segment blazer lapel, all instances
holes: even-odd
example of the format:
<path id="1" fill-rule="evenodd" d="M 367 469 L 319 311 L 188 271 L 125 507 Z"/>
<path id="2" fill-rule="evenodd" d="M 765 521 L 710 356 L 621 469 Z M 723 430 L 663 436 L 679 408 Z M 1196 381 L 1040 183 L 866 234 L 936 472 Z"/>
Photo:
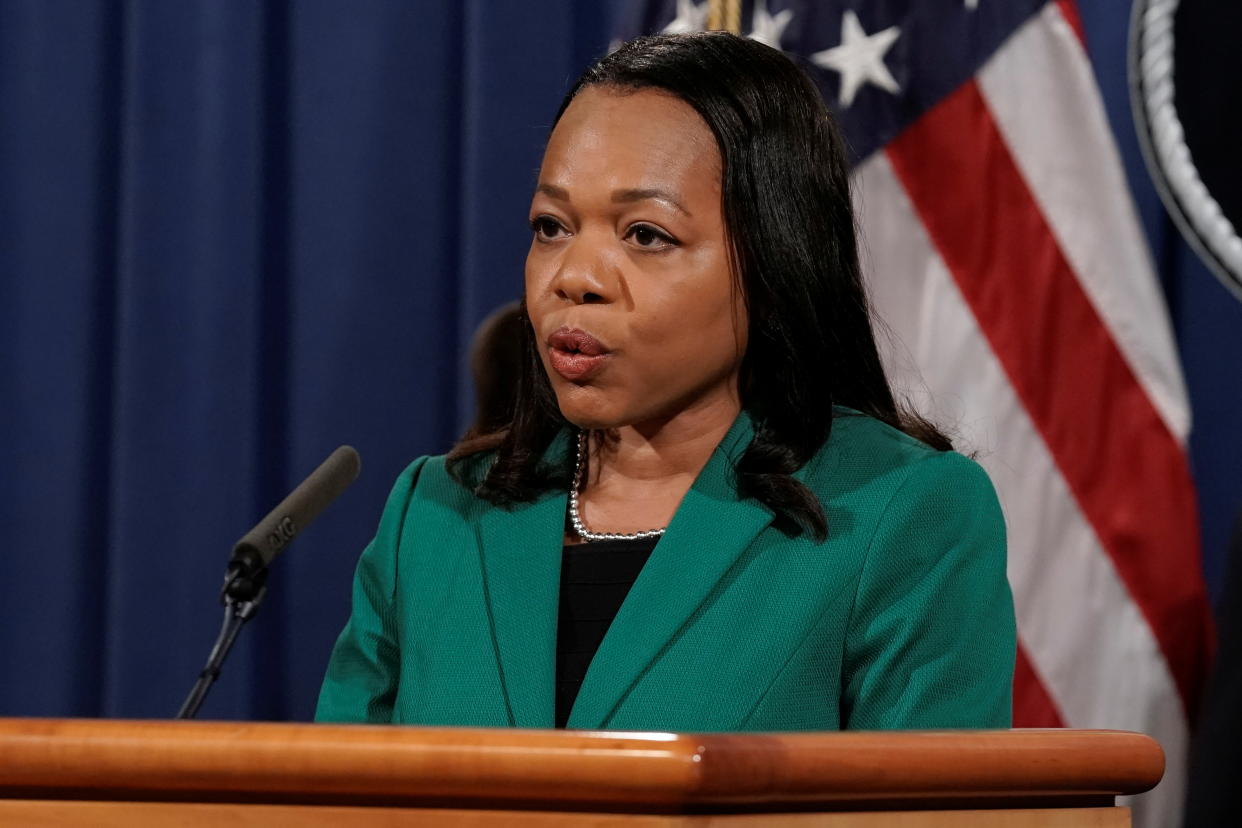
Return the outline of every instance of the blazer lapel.
<path id="1" fill-rule="evenodd" d="M 491 619 L 501 680 L 515 727 L 551 728 L 554 724 L 555 652 L 561 557 L 568 492 L 549 493 L 532 503 L 517 505 L 511 509 L 487 508 L 480 521 L 480 541 L 486 600 Z M 551 458 L 563 453 L 565 438 L 563 434 L 547 455 Z"/>
<path id="2" fill-rule="evenodd" d="M 671 641 L 751 542 L 773 519 L 771 510 L 754 500 L 739 498 L 733 476 L 733 465 L 754 435 L 749 418 L 742 412 L 681 503 L 673 519 L 621 606 L 590 666 L 568 720 L 568 727 L 584 729 L 606 727 L 610 716 L 645 669 Z"/>

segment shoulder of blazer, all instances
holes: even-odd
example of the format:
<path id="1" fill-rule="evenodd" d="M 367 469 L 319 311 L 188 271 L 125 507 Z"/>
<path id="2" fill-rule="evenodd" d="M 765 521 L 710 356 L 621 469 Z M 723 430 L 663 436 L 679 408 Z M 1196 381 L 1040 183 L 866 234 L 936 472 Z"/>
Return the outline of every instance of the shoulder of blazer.
<path id="1" fill-rule="evenodd" d="M 971 482 L 969 488 L 977 489 L 988 477 L 975 461 L 954 451 L 940 451 L 874 418 L 848 408 L 838 407 L 830 438 L 820 452 L 795 475 L 828 505 L 843 498 L 856 501 L 860 498 L 876 505 L 885 504 L 907 481 L 917 469 Z M 981 487 L 991 491 L 990 483 Z"/>
<path id="2" fill-rule="evenodd" d="M 846 407 L 837 407 L 831 434 L 825 445 L 795 476 L 828 504 L 843 498 L 884 503 L 900 488 L 915 468 L 927 462 L 949 474 L 987 478 L 975 461 L 953 451 L 939 451 L 876 419 Z M 429 507 L 449 510 L 468 520 L 477 519 L 483 511 L 495 508 L 449 474 L 445 455 L 418 458 L 402 475 L 393 493 L 395 499 L 403 488 L 406 509 Z M 722 446 L 731 456 L 741 454 L 749 435 L 749 420 L 743 412 L 738 423 L 724 439 L 737 445 Z M 564 451 L 567 439 L 559 439 L 552 451 Z"/>
<path id="3" fill-rule="evenodd" d="M 470 515 L 482 505 L 488 505 L 448 472 L 447 455 L 420 457 L 413 465 L 419 467 L 419 472 L 409 482 L 407 511 L 430 507 L 448 510 L 463 516 Z"/>
<path id="4" fill-rule="evenodd" d="M 421 467 L 421 471 L 410 480 L 410 507 L 434 507 L 449 510 L 468 520 L 477 520 L 485 510 L 500 508 L 477 496 L 468 486 L 457 479 L 448 471 L 447 454 L 420 458 L 411 467 Z M 563 431 L 553 441 L 545 453 L 545 459 L 563 457 L 569 444 L 569 431 Z M 476 461 L 485 464 L 490 463 L 490 455 L 484 455 Z M 549 493 L 541 493 L 534 500 L 540 500 Z"/>

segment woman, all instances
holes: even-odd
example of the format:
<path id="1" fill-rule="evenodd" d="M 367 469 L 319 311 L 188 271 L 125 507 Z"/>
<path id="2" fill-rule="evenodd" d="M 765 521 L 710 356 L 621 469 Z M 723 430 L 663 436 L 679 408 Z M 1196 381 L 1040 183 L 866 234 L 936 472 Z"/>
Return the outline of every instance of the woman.
<path id="1" fill-rule="evenodd" d="M 532 242 L 526 265 L 526 357 L 511 424 L 498 432 L 469 434 L 447 458 L 420 458 L 400 477 L 356 575 L 353 613 L 334 650 L 320 699 L 318 719 L 448 725 L 694 730 L 880 729 L 1008 726 L 1015 641 L 1001 514 L 986 474 L 925 422 L 897 410 L 877 354 L 859 269 L 842 143 L 812 82 L 780 52 L 726 33 L 642 38 L 627 44 L 589 69 L 566 98 L 549 141 L 531 208 Z"/>

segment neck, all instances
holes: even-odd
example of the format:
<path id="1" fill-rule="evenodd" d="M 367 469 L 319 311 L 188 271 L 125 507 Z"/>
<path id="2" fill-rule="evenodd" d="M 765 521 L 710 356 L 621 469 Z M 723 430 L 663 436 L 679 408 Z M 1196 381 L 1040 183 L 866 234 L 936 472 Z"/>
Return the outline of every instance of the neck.
<path id="1" fill-rule="evenodd" d="M 736 396 L 729 395 L 683 411 L 668 419 L 620 427 L 595 434 L 591 444 L 591 459 L 588 485 L 618 483 L 624 480 L 654 483 L 682 480 L 688 486 L 699 473 L 732 425 L 741 409 Z"/>

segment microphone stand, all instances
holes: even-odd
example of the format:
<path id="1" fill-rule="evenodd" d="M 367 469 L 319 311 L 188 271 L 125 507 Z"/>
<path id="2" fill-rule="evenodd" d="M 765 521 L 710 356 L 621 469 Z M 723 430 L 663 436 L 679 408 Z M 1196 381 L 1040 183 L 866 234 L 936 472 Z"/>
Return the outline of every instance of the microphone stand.
<path id="1" fill-rule="evenodd" d="M 195 717 L 209 690 L 220 674 L 223 663 L 242 628 L 255 614 L 267 592 L 267 568 L 251 559 L 231 563 L 226 573 L 220 597 L 221 602 L 224 606 L 224 622 L 205 665 L 192 689 L 176 715 L 175 719 L 191 719 Z"/>
<path id="2" fill-rule="evenodd" d="M 223 625 L 206 663 L 189 695 L 176 715 L 176 719 L 190 719 L 196 715 L 244 624 L 255 615 L 267 591 L 266 583 L 269 564 L 293 539 L 306 526 L 357 477 L 361 463 L 356 450 L 349 446 L 340 446 L 262 520 L 235 545 L 225 576 L 220 598 L 225 609 Z"/>

